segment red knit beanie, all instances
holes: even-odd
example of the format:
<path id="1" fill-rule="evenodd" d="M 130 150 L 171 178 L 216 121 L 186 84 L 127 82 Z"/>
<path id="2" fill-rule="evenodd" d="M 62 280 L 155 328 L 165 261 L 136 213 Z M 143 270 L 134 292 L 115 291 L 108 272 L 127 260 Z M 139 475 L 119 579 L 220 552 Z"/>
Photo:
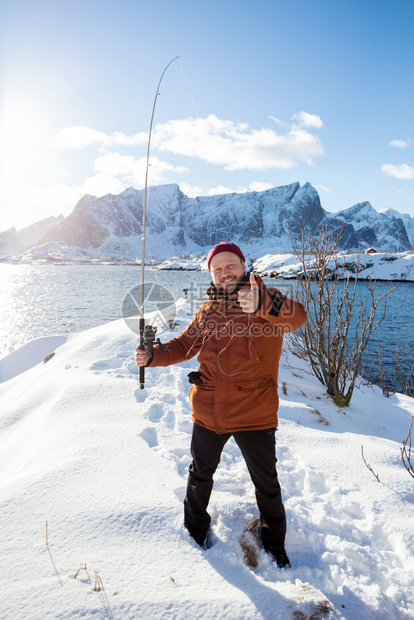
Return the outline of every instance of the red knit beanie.
<path id="1" fill-rule="evenodd" d="M 233 253 L 237 255 L 241 258 L 243 262 L 245 262 L 245 258 L 242 252 L 239 247 L 235 244 L 228 242 L 221 242 L 213 247 L 209 252 L 207 258 L 207 266 L 210 272 L 210 263 L 212 258 L 217 254 L 224 252 L 229 252 Z"/>

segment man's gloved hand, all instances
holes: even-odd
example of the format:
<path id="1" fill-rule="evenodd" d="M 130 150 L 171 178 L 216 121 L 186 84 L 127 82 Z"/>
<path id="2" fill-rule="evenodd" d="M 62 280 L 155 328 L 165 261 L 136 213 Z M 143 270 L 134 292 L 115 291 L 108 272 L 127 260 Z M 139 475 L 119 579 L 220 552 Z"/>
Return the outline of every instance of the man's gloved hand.
<path id="1" fill-rule="evenodd" d="M 251 314 L 255 313 L 259 308 L 261 304 L 261 292 L 257 284 L 255 275 L 251 272 L 249 281 L 250 285 L 250 289 L 245 287 L 238 292 L 238 298 L 241 309 L 246 313 Z"/>
<path id="2" fill-rule="evenodd" d="M 204 383 L 201 378 L 201 372 L 197 371 L 193 371 L 188 374 L 188 378 L 190 383 L 192 384 L 199 385 L 203 385 Z"/>

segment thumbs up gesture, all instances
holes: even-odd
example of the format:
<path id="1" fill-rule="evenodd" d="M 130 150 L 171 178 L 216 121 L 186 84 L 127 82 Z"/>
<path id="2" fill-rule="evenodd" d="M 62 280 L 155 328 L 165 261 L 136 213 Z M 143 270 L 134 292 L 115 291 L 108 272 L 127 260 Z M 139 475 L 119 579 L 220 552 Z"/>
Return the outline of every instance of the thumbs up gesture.
<path id="1" fill-rule="evenodd" d="M 260 296 L 260 290 L 257 284 L 255 275 L 251 272 L 249 282 L 250 288 L 245 286 L 238 294 L 238 298 L 240 306 L 245 313 L 250 314 L 256 312 L 259 306 Z"/>

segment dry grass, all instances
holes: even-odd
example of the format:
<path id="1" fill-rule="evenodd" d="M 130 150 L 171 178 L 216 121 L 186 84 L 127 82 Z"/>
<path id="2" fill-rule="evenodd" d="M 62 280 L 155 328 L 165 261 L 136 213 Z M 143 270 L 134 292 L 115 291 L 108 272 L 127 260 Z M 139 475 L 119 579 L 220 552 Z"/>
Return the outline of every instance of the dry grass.
<path id="1" fill-rule="evenodd" d="M 322 415 L 317 409 L 313 408 L 310 411 L 318 416 L 318 423 L 324 424 L 325 425 L 329 425 L 329 423 Z"/>
<path id="2" fill-rule="evenodd" d="M 95 571 L 95 580 L 94 591 L 101 592 L 101 591 L 105 591 L 101 577 L 99 575 L 98 571 Z"/>
<path id="3" fill-rule="evenodd" d="M 361 445 L 361 450 L 362 458 L 367 468 L 374 476 L 377 480 L 379 483 L 380 481 L 378 474 L 375 473 L 370 464 L 368 464 L 365 458 L 363 450 L 363 445 Z"/>
<path id="4" fill-rule="evenodd" d="M 243 553 L 243 560 L 245 564 L 250 567 L 255 568 L 258 566 L 258 554 L 257 545 L 259 541 L 259 528 L 260 518 L 258 517 L 251 520 L 246 526 L 240 539 L 240 543 Z"/>
<path id="5" fill-rule="evenodd" d="M 327 600 L 323 600 L 314 604 L 314 608 L 309 613 L 305 613 L 299 610 L 293 611 L 293 618 L 296 620 L 320 620 L 324 615 L 328 614 L 333 610 L 329 601 Z"/>
<path id="6" fill-rule="evenodd" d="M 74 576 L 74 579 L 76 579 L 80 572 L 82 570 L 86 571 L 86 563 L 84 564 L 82 564 L 79 568 Z"/>

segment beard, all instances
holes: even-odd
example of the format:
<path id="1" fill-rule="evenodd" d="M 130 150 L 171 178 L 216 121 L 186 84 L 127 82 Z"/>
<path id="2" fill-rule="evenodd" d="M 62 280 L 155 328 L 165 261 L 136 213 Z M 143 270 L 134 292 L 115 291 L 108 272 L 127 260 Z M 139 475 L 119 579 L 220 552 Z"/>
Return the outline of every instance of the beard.
<path id="1" fill-rule="evenodd" d="M 231 277 L 226 279 L 219 282 L 218 289 L 225 292 L 230 293 L 236 289 L 240 283 L 240 280 L 236 277 L 238 276 L 233 276 Z"/>
<path id="2" fill-rule="evenodd" d="M 244 274 L 240 277 L 232 276 L 219 281 L 219 283 L 214 285 L 219 296 L 226 298 L 230 297 L 238 292 L 246 282 L 246 274 Z"/>

